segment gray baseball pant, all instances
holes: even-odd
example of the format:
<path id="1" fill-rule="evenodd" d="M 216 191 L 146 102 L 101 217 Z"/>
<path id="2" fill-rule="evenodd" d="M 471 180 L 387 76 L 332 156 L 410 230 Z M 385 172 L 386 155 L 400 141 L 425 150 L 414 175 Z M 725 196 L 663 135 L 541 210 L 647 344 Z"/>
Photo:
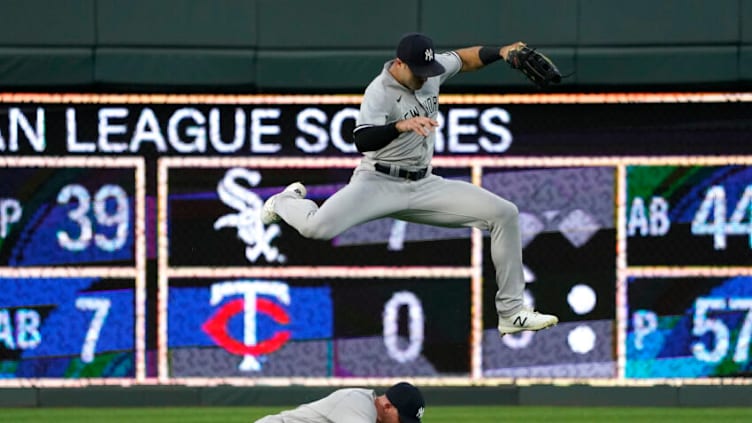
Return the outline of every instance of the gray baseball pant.
<path id="1" fill-rule="evenodd" d="M 520 310 L 523 304 L 524 281 L 522 267 L 522 253 L 517 206 L 485 189 L 467 182 L 447 179 L 431 174 L 418 181 L 412 181 L 379 173 L 373 170 L 357 169 L 348 184 L 325 201 L 320 208 L 312 200 L 295 198 L 291 196 L 280 196 L 275 205 L 276 213 L 303 236 L 310 239 L 329 240 L 353 226 L 380 218 L 389 217 L 410 222 L 448 227 L 473 227 L 489 231 L 491 239 L 491 257 L 496 270 L 497 292 L 495 298 L 497 313 L 503 317 L 508 317 Z"/>

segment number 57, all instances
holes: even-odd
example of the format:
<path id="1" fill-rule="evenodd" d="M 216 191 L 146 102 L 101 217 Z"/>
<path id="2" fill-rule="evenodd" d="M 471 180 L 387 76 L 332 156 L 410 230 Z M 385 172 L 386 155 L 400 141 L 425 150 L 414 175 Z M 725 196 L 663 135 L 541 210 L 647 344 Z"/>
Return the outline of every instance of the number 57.
<path id="1" fill-rule="evenodd" d="M 734 362 L 740 363 L 748 361 L 750 337 L 752 333 L 752 298 L 721 298 L 701 297 L 696 300 L 692 334 L 699 337 L 709 332 L 713 333 L 715 340 L 715 344 L 712 350 L 708 350 L 705 344 L 701 341 L 693 342 L 692 347 L 692 353 L 698 360 L 713 363 L 718 363 L 727 355 L 730 343 L 728 326 L 720 319 L 707 316 L 711 311 L 746 311 L 745 318 L 739 333 L 733 358 Z"/>

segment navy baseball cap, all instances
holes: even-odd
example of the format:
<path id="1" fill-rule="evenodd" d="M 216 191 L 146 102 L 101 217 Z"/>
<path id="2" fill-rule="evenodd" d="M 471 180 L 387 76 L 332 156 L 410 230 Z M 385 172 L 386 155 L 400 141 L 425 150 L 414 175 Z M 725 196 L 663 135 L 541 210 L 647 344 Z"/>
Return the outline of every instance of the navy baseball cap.
<path id="1" fill-rule="evenodd" d="M 444 73 L 445 69 L 440 63 L 435 60 L 434 46 L 431 38 L 419 33 L 408 33 L 403 36 L 400 41 L 397 48 L 397 57 L 408 65 L 409 69 L 417 76 L 426 78 L 435 76 Z"/>
<path id="2" fill-rule="evenodd" d="M 390 387 L 385 394 L 387 398 L 397 409 L 401 423 L 420 423 L 425 410 L 425 401 L 419 389 L 407 382 L 401 382 Z"/>

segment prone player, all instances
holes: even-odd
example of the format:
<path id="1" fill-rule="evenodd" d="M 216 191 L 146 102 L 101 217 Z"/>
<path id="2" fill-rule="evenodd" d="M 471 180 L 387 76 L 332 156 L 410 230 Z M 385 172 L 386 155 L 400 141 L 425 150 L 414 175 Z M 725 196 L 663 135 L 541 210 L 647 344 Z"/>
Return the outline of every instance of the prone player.
<path id="1" fill-rule="evenodd" d="M 408 382 L 401 382 L 388 388 L 384 394 L 377 396 L 374 390 L 359 388 L 348 388 L 340 389 L 321 399 L 275 415 L 263 417 L 255 423 L 273 423 L 296 422 L 319 423 L 420 423 L 425 410 L 425 401 L 419 389 Z"/>

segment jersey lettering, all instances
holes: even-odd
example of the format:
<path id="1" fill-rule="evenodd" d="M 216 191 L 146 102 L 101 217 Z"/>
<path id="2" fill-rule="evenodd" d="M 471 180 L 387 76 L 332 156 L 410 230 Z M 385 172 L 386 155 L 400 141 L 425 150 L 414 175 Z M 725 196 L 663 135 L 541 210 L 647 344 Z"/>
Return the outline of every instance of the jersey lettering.
<path id="1" fill-rule="evenodd" d="M 438 111 L 438 96 L 432 96 L 427 98 L 423 101 L 422 105 L 428 116 L 430 116 L 434 114 Z"/>
<path id="2" fill-rule="evenodd" d="M 407 119 L 415 117 L 420 116 L 420 115 L 418 107 L 415 107 L 407 112 L 403 115 L 403 119 Z"/>

